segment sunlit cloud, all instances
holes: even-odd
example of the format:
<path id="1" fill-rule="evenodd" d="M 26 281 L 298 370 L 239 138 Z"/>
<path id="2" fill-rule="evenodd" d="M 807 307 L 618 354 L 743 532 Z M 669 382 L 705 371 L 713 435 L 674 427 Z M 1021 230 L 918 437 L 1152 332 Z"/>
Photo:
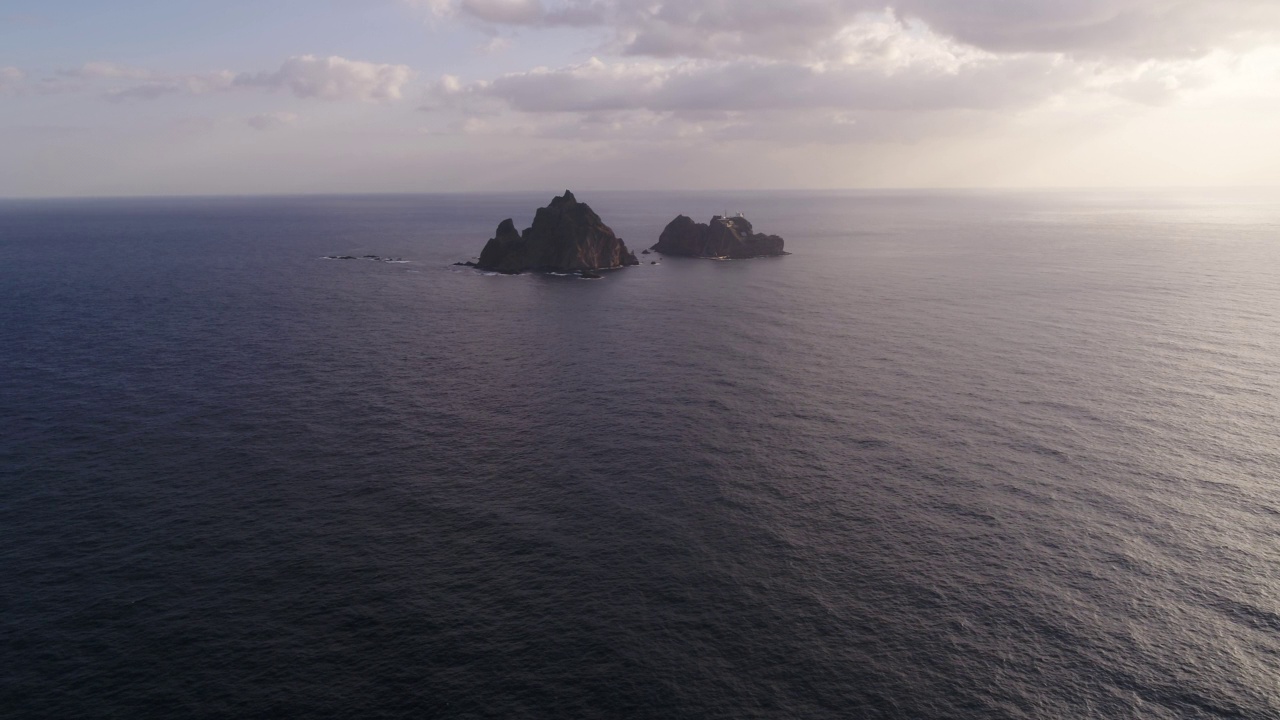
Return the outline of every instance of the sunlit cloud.
<path id="1" fill-rule="evenodd" d="M 288 58 L 277 71 L 268 73 L 242 74 L 235 77 L 234 85 L 238 87 L 257 87 L 288 90 L 298 97 L 337 100 L 386 101 L 402 99 L 404 87 L 413 74 L 408 66 L 357 61 L 335 56 L 321 58 L 310 55 Z"/>

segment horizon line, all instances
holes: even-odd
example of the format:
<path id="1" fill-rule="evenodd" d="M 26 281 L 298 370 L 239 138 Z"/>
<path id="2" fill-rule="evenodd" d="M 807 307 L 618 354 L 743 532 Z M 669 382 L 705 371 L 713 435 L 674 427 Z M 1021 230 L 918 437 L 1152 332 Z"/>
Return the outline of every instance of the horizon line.
<path id="1" fill-rule="evenodd" d="M 585 192 L 606 194 L 707 193 L 737 193 L 752 194 L 775 193 L 948 193 L 1123 192 L 1216 191 L 1244 190 L 1255 191 L 1280 191 L 1280 185 L 1143 185 L 1085 186 L 1005 186 L 868 187 L 756 188 L 663 188 L 623 189 L 609 188 L 590 190 Z M 233 199 L 270 198 L 381 197 L 495 195 L 546 193 L 548 188 L 468 190 L 275 192 L 249 193 L 148 193 L 37 195 L 0 195 L 0 202 L 94 200 Z"/>

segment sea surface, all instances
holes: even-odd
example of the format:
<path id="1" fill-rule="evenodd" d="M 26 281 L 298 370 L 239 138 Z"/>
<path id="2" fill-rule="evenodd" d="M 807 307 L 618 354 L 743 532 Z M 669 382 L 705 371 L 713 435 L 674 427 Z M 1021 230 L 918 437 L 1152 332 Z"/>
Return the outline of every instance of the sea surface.
<path id="1" fill-rule="evenodd" d="M 1280 196 L 1259 191 L 1095 192 L 604 193 L 574 188 L 638 253 L 675 214 L 745 213 L 758 230 L 785 236 L 789 257 L 724 262 L 641 255 L 645 263 L 595 279 L 489 275 L 451 264 L 474 257 L 504 217 L 524 228 L 560 188 L 526 194 L 0 202 L 0 715 L 9 718 L 1280 718 Z M 366 254 L 403 261 L 321 259 Z"/>

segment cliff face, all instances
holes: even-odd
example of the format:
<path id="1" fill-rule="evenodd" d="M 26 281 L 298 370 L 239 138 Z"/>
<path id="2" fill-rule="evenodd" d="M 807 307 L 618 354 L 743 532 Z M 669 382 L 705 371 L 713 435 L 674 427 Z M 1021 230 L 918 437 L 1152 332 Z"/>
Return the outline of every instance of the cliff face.
<path id="1" fill-rule="evenodd" d="M 553 199 L 549 205 L 537 211 L 531 227 L 520 234 L 511 219 L 504 220 L 482 251 L 476 268 L 508 273 L 532 271 L 575 272 L 617 268 L 640 264 L 636 257 L 588 205 L 578 202 L 571 192 L 566 191 L 564 195 Z"/>
<path id="2" fill-rule="evenodd" d="M 755 234 L 750 223 L 742 216 L 731 218 L 716 216 L 708 224 L 696 223 L 689 217 L 681 215 L 669 223 L 652 249 L 663 254 L 697 257 L 730 258 L 744 258 L 783 255 L 784 239 L 774 235 Z"/>

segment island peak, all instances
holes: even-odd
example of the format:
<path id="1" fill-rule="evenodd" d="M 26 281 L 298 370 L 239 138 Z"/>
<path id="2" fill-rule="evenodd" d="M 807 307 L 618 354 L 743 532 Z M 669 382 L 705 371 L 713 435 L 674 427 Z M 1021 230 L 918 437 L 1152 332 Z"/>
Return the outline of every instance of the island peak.
<path id="1" fill-rule="evenodd" d="M 512 274 L 530 271 L 585 273 L 639 264 L 638 259 L 587 204 L 579 202 L 568 189 L 562 196 L 555 197 L 547 206 L 537 210 L 532 226 L 518 233 L 512 218 L 500 223 L 493 238 L 486 244 L 476 265 L 478 269 Z"/>

